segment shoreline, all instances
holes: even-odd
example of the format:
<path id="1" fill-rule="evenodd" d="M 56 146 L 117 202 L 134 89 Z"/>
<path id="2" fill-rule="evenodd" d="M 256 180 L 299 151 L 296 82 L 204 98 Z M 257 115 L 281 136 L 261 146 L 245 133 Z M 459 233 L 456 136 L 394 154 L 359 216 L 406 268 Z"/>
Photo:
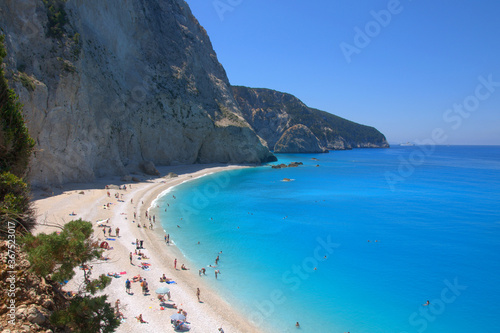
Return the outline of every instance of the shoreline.
<path id="1" fill-rule="evenodd" d="M 154 290 L 167 285 L 171 292 L 173 302 L 188 313 L 187 321 L 191 323 L 189 332 L 217 332 L 220 326 L 227 332 L 261 332 L 244 315 L 236 310 L 228 303 L 211 287 L 197 275 L 197 271 L 182 253 L 175 245 L 167 246 L 163 238 L 165 234 L 161 222 L 153 223 L 154 229 L 136 227 L 138 222 L 149 225 L 149 220 L 145 218 L 146 211 L 154 211 L 158 199 L 174 187 L 188 181 L 222 171 L 240 169 L 248 166 L 211 165 L 194 165 L 159 167 L 160 177 L 145 177 L 139 183 L 123 182 L 117 177 L 98 178 L 94 183 L 76 184 L 68 184 L 49 196 L 41 190 L 33 191 L 33 201 L 38 223 L 34 231 L 35 234 L 43 232 L 50 233 L 59 229 L 46 224 L 57 224 L 62 225 L 72 220 L 81 218 L 94 224 L 94 236 L 101 241 L 105 240 L 102 229 L 94 222 L 109 219 L 108 225 L 112 228 L 113 240 L 107 241 L 114 249 L 104 251 L 104 256 L 109 256 L 109 260 L 92 263 L 94 277 L 103 274 L 118 272 L 127 272 L 114 279 L 105 290 L 97 295 L 106 294 L 111 305 L 120 298 L 120 310 L 126 318 L 116 332 L 134 332 L 141 329 L 155 332 L 164 331 L 174 331 L 169 318 L 178 310 L 165 307 L 162 311 Z M 135 239 L 144 240 L 144 253 L 150 258 L 145 261 L 151 264 L 149 272 L 138 267 L 140 261 L 137 256 L 133 256 L 133 266 L 129 261 L 129 253 L 135 249 Z M 150 294 L 143 297 L 139 283 L 132 283 L 133 296 L 125 292 L 125 280 L 138 274 L 148 280 Z M 76 291 L 83 282 L 83 274 L 78 269 L 75 276 L 63 289 L 69 291 Z M 186 271 L 173 268 L 173 261 L 176 257 L 178 261 L 178 268 L 183 262 L 192 269 Z M 178 283 L 176 284 L 159 283 L 159 278 L 164 274 Z M 149 324 L 141 324 L 134 318 L 140 314 Z M 178 173 L 178 178 L 163 178 L 170 172 Z M 201 302 L 197 301 L 196 292 L 197 287 L 201 290 Z M 132 185 L 126 190 L 119 190 L 117 186 Z M 115 237 L 116 227 L 120 228 L 120 237 Z M 132 223 L 134 211 L 138 220 Z M 111 185 L 109 190 L 104 189 L 106 185 Z M 69 216 L 74 212 L 76 216 Z"/>

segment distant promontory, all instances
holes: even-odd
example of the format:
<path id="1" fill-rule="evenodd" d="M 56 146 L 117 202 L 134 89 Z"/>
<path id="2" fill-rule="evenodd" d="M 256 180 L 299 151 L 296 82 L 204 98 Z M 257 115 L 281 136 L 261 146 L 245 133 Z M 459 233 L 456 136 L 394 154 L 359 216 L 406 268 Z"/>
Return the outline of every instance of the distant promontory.
<path id="1" fill-rule="evenodd" d="M 311 153 L 324 152 L 328 150 L 342 150 L 356 148 L 387 148 L 389 145 L 384 135 L 374 128 L 356 123 L 326 112 L 309 107 L 293 95 L 269 89 L 259 88 L 250 88 L 242 86 L 232 86 L 234 97 L 245 119 L 259 136 L 267 142 L 268 147 L 276 153 L 283 152 L 296 152 Z"/>

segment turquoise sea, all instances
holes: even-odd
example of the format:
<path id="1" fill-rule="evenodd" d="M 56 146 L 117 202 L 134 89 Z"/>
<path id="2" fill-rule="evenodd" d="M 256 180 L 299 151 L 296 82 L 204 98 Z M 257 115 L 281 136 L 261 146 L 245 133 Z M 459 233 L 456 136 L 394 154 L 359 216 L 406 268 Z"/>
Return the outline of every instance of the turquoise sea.
<path id="1" fill-rule="evenodd" d="M 277 170 L 267 166 L 223 172 L 203 177 L 180 185 L 160 199 L 162 225 L 187 258 L 199 267 L 207 267 L 207 276 L 203 278 L 226 299 L 265 331 L 286 332 L 346 332 L 357 333 L 396 332 L 421 333 L 500 332 L 500 146 L 450 146 L 420 147 L 416 146 L 385 149 L 362 149 L 311 155 L 278 155 L 279 162 L 303 161 L 302 166 Z M 212 265 L 221 250 L 218 268 L 221 273 L 216 281 Z M 294 326 L 298 320 L 300 329 Z"/>

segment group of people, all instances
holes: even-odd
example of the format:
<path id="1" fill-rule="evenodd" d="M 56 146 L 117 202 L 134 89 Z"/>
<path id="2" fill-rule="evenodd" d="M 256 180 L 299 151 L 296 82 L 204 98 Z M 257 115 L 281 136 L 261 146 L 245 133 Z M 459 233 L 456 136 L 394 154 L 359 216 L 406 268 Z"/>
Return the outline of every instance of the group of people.
<path id="1" fill-rule="evenodd" d="M 113 236 L 111 234 L 112 230 L 111 226 L 103 226 L 103 231 L 104 237 L 111 237 Z M 116 227 L 115 232 L 115 236 L 119 238 L 120 237 L 119 234 L 120 230 L 119 227 Z M 108 235 L 106 236 L 106 233 L 108 233 Z M 110 230 L 107 230 L 108 229 Z"/>

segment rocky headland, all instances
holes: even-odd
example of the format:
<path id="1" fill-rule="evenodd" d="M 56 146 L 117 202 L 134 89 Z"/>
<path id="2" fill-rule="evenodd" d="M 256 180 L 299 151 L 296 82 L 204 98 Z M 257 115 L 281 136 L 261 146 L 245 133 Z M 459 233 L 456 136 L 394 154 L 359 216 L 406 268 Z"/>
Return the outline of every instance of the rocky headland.
<path id="1" fill-rule="evenodd" d="M 317 110 L 309 107 L 293 95 L 269 89 L 259 88 L 250 88 L 242 86 L 232 86 L 234 96 L 242 112 L 243 116 L 261 138 L 266 141 L 270 149 L 276 152 L 302 152 L 306 153 L 322 152 L 326 150 L 340 150 L 356 148 L 385 148 L 389 146 L 384 135 L 374 128 L 353 122 L 324 111 Z M 284 142 L 293 142 L 293 149 L 284 148 L 282 144 Z"/>

